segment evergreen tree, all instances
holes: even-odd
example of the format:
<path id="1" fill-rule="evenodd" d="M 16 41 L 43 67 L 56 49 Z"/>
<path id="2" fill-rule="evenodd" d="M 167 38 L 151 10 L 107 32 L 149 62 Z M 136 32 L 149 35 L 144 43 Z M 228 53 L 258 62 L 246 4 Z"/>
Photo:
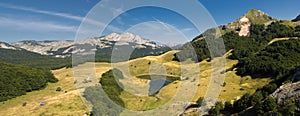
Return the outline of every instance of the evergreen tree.
<path id="1" fill-rule="evenodd" d="M 269 96 L 264 100 L 263 105 L 264 112 L 273 111 L 277 108 L 277 105 L 275 99 L 272 97 Z"/>
<path id="2" fill-rule="evenodd" d="M 285 115 L 286 116 L 294 116 L 295 115 L 295 111 L 296 107 L 295 103 L 294 103 L 289 99 L 287 100 L 286 100 L 282 108 L 281 109 L 281 113 Z"/>
<path id="3" fill-rule="evenodd" d="M 262 102 L 263 98 L 264 98 L 261 91 L 258 91 L 254 93 L 251 97 L 251 105 L 254 106 L 259 102 Z"/>

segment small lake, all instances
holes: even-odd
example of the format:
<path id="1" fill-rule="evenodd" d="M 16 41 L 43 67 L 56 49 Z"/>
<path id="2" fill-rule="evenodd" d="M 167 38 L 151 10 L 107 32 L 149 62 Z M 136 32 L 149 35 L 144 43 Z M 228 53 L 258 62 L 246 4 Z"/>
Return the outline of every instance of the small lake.
<path id="1" fill-rule="evenodd" d="M 151 80 L 149 84 L 150 86 L 148 93 L 149 96 L 152 96 L 158 93 L 159 93 L 160 89 L 161 89 L 165 86 L 171 83 L 172 82 L 167 81 L 163 79 L 153 79 L 155 80 Z"/>
<path id="2" fill-rule="evenodd" d="M 153 96 L 159 92 L 164 86 L 166 86 L 171 83 L 177 80 L 180 80 L 180 77 L 179 76 L 171 75 L 140 75 L 135 77 L 137 77 L 137 78 L 150 80 L 149 87 L 150 85 L 149 91 L 148 89 L 148 94 L 149 96 Z"/>

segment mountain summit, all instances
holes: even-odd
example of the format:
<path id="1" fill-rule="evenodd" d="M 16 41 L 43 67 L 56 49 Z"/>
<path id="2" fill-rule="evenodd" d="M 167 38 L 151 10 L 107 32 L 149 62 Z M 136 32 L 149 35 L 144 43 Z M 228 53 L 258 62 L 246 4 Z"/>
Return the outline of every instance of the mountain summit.
<path id="1" fill-rule="evenodd" d="M 240 23 L 241 19 L 246 18 L 248 18 L 251 24 L 263 24 L 267 25 L 274 21 L 278 20 L 274 18 L 273 18 L 265 13 L 259 10 L 256 9 L 252 9 L 250 10 L 242 16 L 233 22 L 226 25 L 223 25 L 222 28 L 225 29 L 236 29 L 241 28 L 241 24 Z"/>
<path id="2" fill-rule="evenodd" d="M 261 11 L 261 10 L 252 9 L 250 10 L 245 14 L 241 17 L 246 17 L 250 19 L 251 23 L 256 24 L 263 24 L 267 23 L 271 21 L 278 20 L 276 19 L 275 19 L 267 14 Z"/>

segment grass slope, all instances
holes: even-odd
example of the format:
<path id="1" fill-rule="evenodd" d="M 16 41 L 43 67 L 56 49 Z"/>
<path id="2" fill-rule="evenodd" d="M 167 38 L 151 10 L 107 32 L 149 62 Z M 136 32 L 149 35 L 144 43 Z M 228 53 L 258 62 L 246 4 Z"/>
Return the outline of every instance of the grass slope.
<path id="1" fill-rule="evenodd" d="M 30 92 L 25 95 L 0 103 L 0 114 L 3 116 L 8 116 L 23 115 L 27 116 L 38 115 L 62 115 L 66 116 L 68 115 L 81 116 L 86 112 L 88 111 L 86 107 L 83 103 L 80 97 L 78 92 L 75 88 L 73 82 L 74 84 L 74 78 L 73 80 L 72 73 L 73 75 L 72 69 L 67 69 L 65 68 L 53 71 L 53 73 L 59 80 L 59 82 L 55 83 L 49 83 L 47 87 L 45 89 L 37 91 Z M 47 103 L 46 105 L 41 107 L 39 106 L 41 102 L 46 101 Z M 61 87 L 62 91 L 58 92 L 56 91 L 57 87 Z M 26 102 L 26 106 L 22 106 L 22 105 L 25 101 Z"/>
<path id="2" fill-rule="evenodd" d="M 31 92 L 26 95 L 15 98 L 0 104 L 0 114 L 9 115 L 82 115 L 89 110 L 84 104 L 74 86 L 74 81 L 72 69 L 62 68 L 64 69 L 54 70 L 53 73 L 59 80 L 59 82 L 50 84 L 43 90 Z M 152 64 L 162 64 L 165 68 L 166 74 L 179 76 L 181 71 L 179 62 L 172 61 L 174 55 L 172 55 L 178 51 L 171 51 L 159 56 L 149 56 L 128 61 L 130 69 L 129 73 L 122 71 L 125 77 L 127 76 L 135 80 L 130 82 L 133 87 L 148 85 L 149 80 L 141 79 L 134 77 L 139 75 L 148 74 L 150 69 L 155 67 L 150 67 L 149 62 Z M 149 97 L 132 94 L 133 90 L 137 90 L 129 87 L 124 90 L 119 96 L 125 104 L 125 107 L 131 110 L 146 110 L 155 108 L 169 101 L 176 93 L 180 85 L 181 81 L 174 81 L 174 82 L 162 88 L 156 96 Z M 242 78 L 236 75 L 234 71 L 227 72 L 225 82 L 227 83 L 221 92 L 220 99 L 225 100 L 232 100 L 248 92 L 252 93 L 258 88 L 268 83 L 270 80 L 266 78 L 262 79 L 252 79 L 249 77 Z M 211 66 L 211 62 L 201 61 L 199 64 L 201 74 L 200 79 L 200 83 L 192 83 L 187 81 L 183 83 L 186 84 L 196 85 L 200 84 L 195 96 L 192 101 L 196 101 L 200 97 L 205 95 L 208 83 L 210 80 Z M 112 68 L 110 63 L 95 63 L 96 72 L 96 76 L 99 77 L 104 73 Z M 231 68 L 238 61 L 234 60 L 227 60 L 227 68 Z M 46 105 L 42 107 L 39 107 L 40 102 L 47 101 Z M 57 87 L 62 87 L 62 92 L 56 92 Z M 90 63 L 86 63 L 78 66 L 90 66 Z M 127 79 L 120 81 L 123 83 L 129 83 Z M 21 106 L 25 101 L 27 106 Z M 117 63 L 116 65 L 121 64 L 127 62 Z"/>
<path id="3" fill-rule="evenodd" d="M 159 56 L 150 56 L 136 59 L 129 61 L 129 72 L 122 70 L 125 78 L 132 78 L 130 79 L 123 79 L 119 81 L 124 85 L 128 87 L 118 96 L 125 102 L 125 107 L 131 110 L 139 110 L 137 111 L 148 110 L 154 108 L 167 102 L 174 97 L 179 88 L 181 83 L 183 83 L 187 86 L 191 86 L 200 85 L 195 95 L 193 100 L 190 102 L 195 102 L 199 97 L 203 97 L 205 95 L 211 76 L 211 62 L 203 61 L 199 63 L 200 70 L 201 74 L 200 79 L 200 83 L 198 83 L 187 81 L 183 82 L 179 81 L 175 81 L 172 83 L 162 88 L 159 93 L 155 96 L 150 97 L 141 95 L 137 94 L 131 94 L 137 92 L 141 92 L 148 89 L 143 88 L 148 85 L 149 81 L 150 80 L 140 79 L 136 77 L 140 75 L 149 74 L 151 69 L 150 64 L 159 63 L 164 66 L 164 69 L 168 75 L 172 75 L 179 76 L 181 71 L 179 62 L 172 61 L 173 55 L 177 51 L 171 51 Z M 226 73 L 226 80 L 225 78 L 226 86 L 222 90 L 219 98 L 222 100 L 234 100 L 246 93 L 254 93 L 256 89 L 257 89 L 269 83 L 271 80 L 267 78 L 257 79 L 253 79 L 249 76 L 243 78 L 235 74 L 235 71 L 230 71 Z M 231 60 L 227 59 L 227 68 L 230 68 L 237 63 L 237 60 Z M 159 67 L 154 67 L 154 69 L 160 70 Z M 188 92 L 188 89 L 185 90 Z"/>

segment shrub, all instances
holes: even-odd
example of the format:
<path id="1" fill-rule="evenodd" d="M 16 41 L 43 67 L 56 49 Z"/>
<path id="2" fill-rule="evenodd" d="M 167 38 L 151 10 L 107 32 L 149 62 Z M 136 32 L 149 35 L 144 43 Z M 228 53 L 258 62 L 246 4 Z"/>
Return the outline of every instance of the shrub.
<path id="1" fill-rule="evenodd" d="M 226 82 L 225 81 L 222 85 L 224 88 L 226 86 Z"/>
<path id="2" fill-rule="evenodd" d="M 22 105 L 24 108 L 27 104 L 27 102 L 23 102 Z"/>
<path id="3" fill-rule="evenodd" d="M 199 106 L 201 106 L 204 102 L 204 97 L 201 97 L 196 101 Z"/>
<path id="4" fill-rule="evenodd" d="M 62 90 L 61 87 L 57 87 L 56 91 L 59 92 Z"/>

